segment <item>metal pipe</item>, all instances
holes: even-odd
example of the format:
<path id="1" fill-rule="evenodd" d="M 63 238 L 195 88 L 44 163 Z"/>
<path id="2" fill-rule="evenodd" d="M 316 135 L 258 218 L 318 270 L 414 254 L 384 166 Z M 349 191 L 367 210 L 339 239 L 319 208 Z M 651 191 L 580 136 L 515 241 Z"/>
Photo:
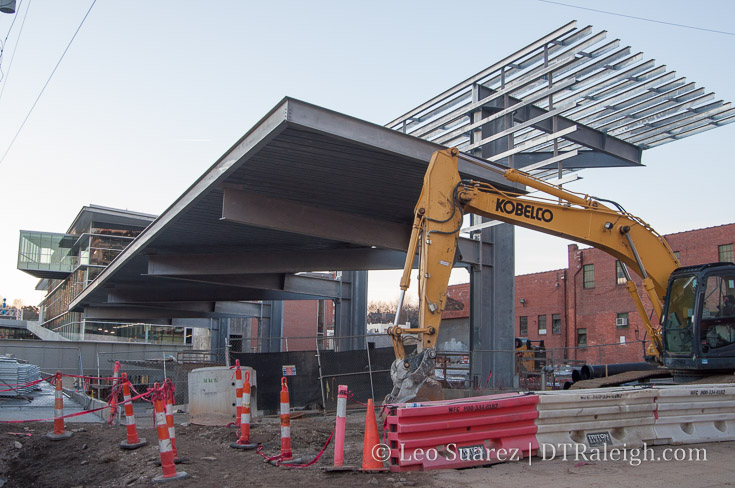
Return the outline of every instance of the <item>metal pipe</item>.
<path id="1" fill-rule="evenodd" d="M 393 325 L 398 326 L 400 313 L 402 309 L 405 296 L 405 290 L 402 289 L 400 293 L 397 309 Z"/>
<path id="2" fill-rule="evenodd" d="M 589 379 L 603 377 L 622 373 L 630 371 L 642 371 L 659 369 L 657 365 L 645 362 L 637 362 L 633 363 L 628 363 L 589 365 L 582 366 L 580 373 L 581 379 Z"/>
<path id="3" fill-rule="evenodd" d="M 637 264 L 641 273 L 642 279 L 647 279 L 648 277 L 647 273 L 638 253 L 634 243 L 629 233 L 629 226 L 625 226 L 621 229 L 621 233 L 623 233 L 627 240 Z"/>
<path id="4" fill-rule="evenodd" d="M 368 373 L 370 381 L 371 391 L 371 397 L 375 402 L 375 397 L 373 379 L 372 375 L 373 375 L 370 356 L 369 345 L 368 341 L 366 339 L 365 341 L 367 358 L 368 362 Z"/>

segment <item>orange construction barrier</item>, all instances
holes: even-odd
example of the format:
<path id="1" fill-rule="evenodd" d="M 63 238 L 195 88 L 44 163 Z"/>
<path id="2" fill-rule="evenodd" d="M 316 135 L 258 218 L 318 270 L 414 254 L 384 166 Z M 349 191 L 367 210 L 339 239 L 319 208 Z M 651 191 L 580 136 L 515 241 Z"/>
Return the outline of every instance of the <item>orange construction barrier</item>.
<path id="1" fill-rule="evenodd" d="M 383 451 L 380 441 L 375 413 L 373 399 L 368 399 L 366 416 L 363 453 L 362 471 L 384 471 L 388 470 L 384 466 L 382 457 Z"/>
<path id="2" fill-rule="evenodd" d="M 158 383 L 155 383 L 153 397 L 155 413 L 156 426 L 158 435 L 162 472 L 162 476 L 156 477 L 151 480 L 155 483 L 183 479 L 188 477 L 187 472 L 177 472 L 174 462 L 174 454 L 171 440 L 169 436 L 169 428 L 167 422 L 164 404 L 164 398 L 166 395 L 159 386 Z"/>
<path id="3" fill-rule="evenodd" d="M 281 430 L 281 454 L 280 459 L 283 461 L 287 461 L 292 459 L 290 428 L 290 403 L 286 376 L 282 378 L 281 383 L 282 387 L 280 395 L 280 408 Z"/>
<path id="4" fill-rule="evenodd" d="M 174 458 L 174 462 L 177 464 L 188 461 L 190 459 L 183 457 L 179 457 L 176 445 L 176 439 L 174 421 L 174 405 L 175 391 L 173 382 L 168 377 L 166 380 L 165 394 L 166 400 L 165 410 L 166 414 L 166 420 L 169 432 L 169 436 L 171 441 Z"/>
<path id="5" fill-rule="evenodd" d="M 109 424 L 112 425 L 115 423 L 116 417 L 118 410 L 117 406 L 119 397 L 119 386 L 120 388 L 119 379 L 121 364 L 117 361 L 115 361 L 113 372 L 113 380 L 110 404 L 109 420 Z"/>
<path id="6" fill-rule="evenodd" d="M 123 396 L 125 404 L 125 413 L 127 432 L 127 440 L 120 443 L 120 447 L 124 449 L 131 450 L 141 447 L 147 444 L 146 438 L 139 438 L 132 404 L 130 401 L 131 398 L 130 383 L 125 372 L 121 376 Z"/>
<path id="7" fill-rule="evenodd" d="M 251 396 L 250 373 L 249 371 L 245 371 L 243 388 L 242 389 L 242 409 L 240 421 L 240 438 L 229 446 L 235 448 L 248 450 L 257 448 L 257 444 L 251 443 L 250 440 L 250 427 L 251 419 L 250 410 Z M 239 361 L 237 361 L 237 372 L 239 372 Z"/>
<path id="8" fill-rule="evenodd" d="M 236 420 L 232 425 L 235 427 L 240 427 L 243 404 L 243 381 L 242 372 L 239 360 L 235 360 L 235 381 L 236 403 Z"/>
<path id="9" fill-rule="evenodd" d="M 337 410 L 335 430 L 334 439 L 335 437 L 334 458 L 333 466 L 323 469 L 328 472 L 341 471 L 348 471 L 355 470 L 355 466 L 347 466 L 343 465 L 344 461 L 344 444 L 346 421 L 346 413 L 348 390 L 347 385 L 339 385 L 338 389 Z"/>
<path id="10" fill-rule="evenodd" d="M 62 440 L 67 439 L 72 436 L 72 432 L 65 432 L 65 426 L 63 416 L 63 402 L 62 379 L 62 375 L 61 371 L 57 371 L 54 381 L 55 383 L 54 419 L 53 426 L 53 432 L 48 433 L 44 436 L 52 440 Z"/>

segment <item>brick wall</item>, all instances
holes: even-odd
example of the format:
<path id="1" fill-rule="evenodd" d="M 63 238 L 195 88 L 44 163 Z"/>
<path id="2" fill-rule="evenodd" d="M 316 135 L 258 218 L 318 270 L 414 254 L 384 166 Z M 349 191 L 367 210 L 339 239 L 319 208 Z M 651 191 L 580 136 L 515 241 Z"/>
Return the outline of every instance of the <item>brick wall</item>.
<path id="1" fill-rule="evenodd" d="M 547 350 L 564 347 L 553 352 L 554 359 L 564 358 L 598 364 L 642 361 L 644 353 L 643 339 L 647 339 L 646 330 L 624 283 L 617 284 L 616 259 L 604 252 L 593 248 L 580 248 L 576 244 L 568 245 L 568 268 L 517 276 L 515 282 L 516 315 L 514 327 L 516 336 L 520 336 L 520 317 L 527 317 L 527 337 L 533 341 L 544 340 Z M 671 234 L 665 237 L 673 250 L 678 252 L 683 266 L 719 261 L 718 246 L 735 243 L 735 223 Z M 469 317 L 469 284 L 449 286 L 448 297 L 464 304 L 444 313 L 443 318 Z M 594 265 L 594 285 L 588 289 L 583 287 L 584 265 Z M 651 314 L 652 306 L 646 294 L 642 293 L 642 301 L 655 326 L 659 320 Z M 553 314 L 561 315 L 561 334 L 554 334 L 552 330 Z M 586 347 L 576 348 L 580 329 L 585 329 L 587 336 Z M 546 316 L 546 334 L 539 334 L 539 316 Z M 616 318 L 627 313 L 628 326 L 618 326 Z M 633 279 L 642 291 L 640 278 L 633 273 Z"/>
<path id="2" fill-rule="evenodd" d="M 566 280 L 566 270 L 554 270 L 545 272 L 517 276 L 515 281 L 516 285 L 515 302 L 516 309 L 515 330 L 516 337 L 527 337 L 533 341 L 543 340 L 546 348 L 557 348 L 566 346 L 566 338 L 564 334 L 564 320 Z M 553 330 L 553 315 L 558 315 L 563 327 L 555 334 Z M 521 317 L 525 317 L 527 322 L 527 330 L 526 334 L 521 334 Z M 540 317 L 545 317 L 545 333 L 539 330 Z"/>

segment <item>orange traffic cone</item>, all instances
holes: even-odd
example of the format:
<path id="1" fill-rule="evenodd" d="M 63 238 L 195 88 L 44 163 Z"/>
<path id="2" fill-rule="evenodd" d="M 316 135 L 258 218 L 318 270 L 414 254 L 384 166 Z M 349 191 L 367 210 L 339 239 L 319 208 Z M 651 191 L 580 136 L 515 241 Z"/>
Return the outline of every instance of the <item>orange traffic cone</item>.
<path id="1" fill-rule="evenodd" d="M 62 372 L 57 370 L 54 381 L 55 387 L 54 417 L 53 426 L 53 431 L 45 435 L 45 437 L 54 441 L 68 439 L 72 434 L 70 431 L 65 431 L 65 427 L 63 409 Z"/>
<path id="2" fill-rule="evenodd" d="M 129 381 L 126 373 L 122 373 L 122 384 L 123 396 L 125 404 L 124 408 L 127 428 L 127 441 L 121 442 L 120 447 L 124 449 L 133 450 L 146 445 L 147 443 L 146 439 L 138 436 L 136 420 L 135 421 L 133 406 L 131 402 L 130 382 Z"/>
<path id="3" fill-rule="evenodd" d="M 250 411 L 251 400 L 250 372 L 245 370 L 242 392 L 242 410 L 239 424 L 241 430 L 239 439 L 230 445 L 231 447 L 235 448 L 248 450 L 257 448 L 258 445 L 250 442 L 250 434 L 251 410 Z M 239 367 L 239 360 L 238 362 L 238 369 Z"/>
<path id="4" fill-rule="evenodd" d="M 188 474 L 185 472 L 177 472 L 174 463 L 174 455 L 171 441 L 169 435 L 169 428 L 167 424 L 164 401 L 165 393 L 159 387 L 158 383 L 153 384 L 155 390 L 154 395 L 155 422 L 157 430 L 159 442 L 159 449 L 163 476 L 154 477 L 151 482 L 158 483 L 187 478 Z"/>
<path id="5" fill-rule="evenodd" d="M 365 427 L 362 469 L 360 470 L 370 472 L 387 470 L 383 464 L 387 459 L 386 455 L 390 454 L 385 447 L 381 445 L 377 426 L 377 422 L 375 414 L 373 400 L 368 398 Z"/>

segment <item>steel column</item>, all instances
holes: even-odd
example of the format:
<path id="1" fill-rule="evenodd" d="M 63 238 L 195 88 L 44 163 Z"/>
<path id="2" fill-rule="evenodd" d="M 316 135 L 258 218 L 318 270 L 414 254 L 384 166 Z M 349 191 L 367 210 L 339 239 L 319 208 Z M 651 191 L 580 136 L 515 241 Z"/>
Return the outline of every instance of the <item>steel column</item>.
<path id="1" fill-rule="evenodd" d="M 482 229 L 482 241 L 478 243 L 483 252 L 490 252 L 489 260 L 491 264 L 473 265 L 470 270 L 470 325 L 471 379 L 474 384 L 482 388 L 505 389 L 513 387 L 514 369 L 513 354 L 515 329 L 514 306 L 514 231 L 509 223 Z"/>
<path id="2" fill-rule="evenodd" d="M 341 297 L 335 300 L 335 351 L 365 350 L 365 336 L 367 329 L 367 284 L 368 276 L 367 271 L 351 271 L 342 273 L 341 281 L 343 285 L 343 293 Z"/>
<path id="3" fill-rule="evenodd" d="M 258 338 L 260 345 L 260 352 L 281 352 L 281 338 L 283 334 L 283 321 L 284 301 L 271 301 L 269 302 L 263 302 L 263 315 L 260 317 L 258 327 Z"/>

